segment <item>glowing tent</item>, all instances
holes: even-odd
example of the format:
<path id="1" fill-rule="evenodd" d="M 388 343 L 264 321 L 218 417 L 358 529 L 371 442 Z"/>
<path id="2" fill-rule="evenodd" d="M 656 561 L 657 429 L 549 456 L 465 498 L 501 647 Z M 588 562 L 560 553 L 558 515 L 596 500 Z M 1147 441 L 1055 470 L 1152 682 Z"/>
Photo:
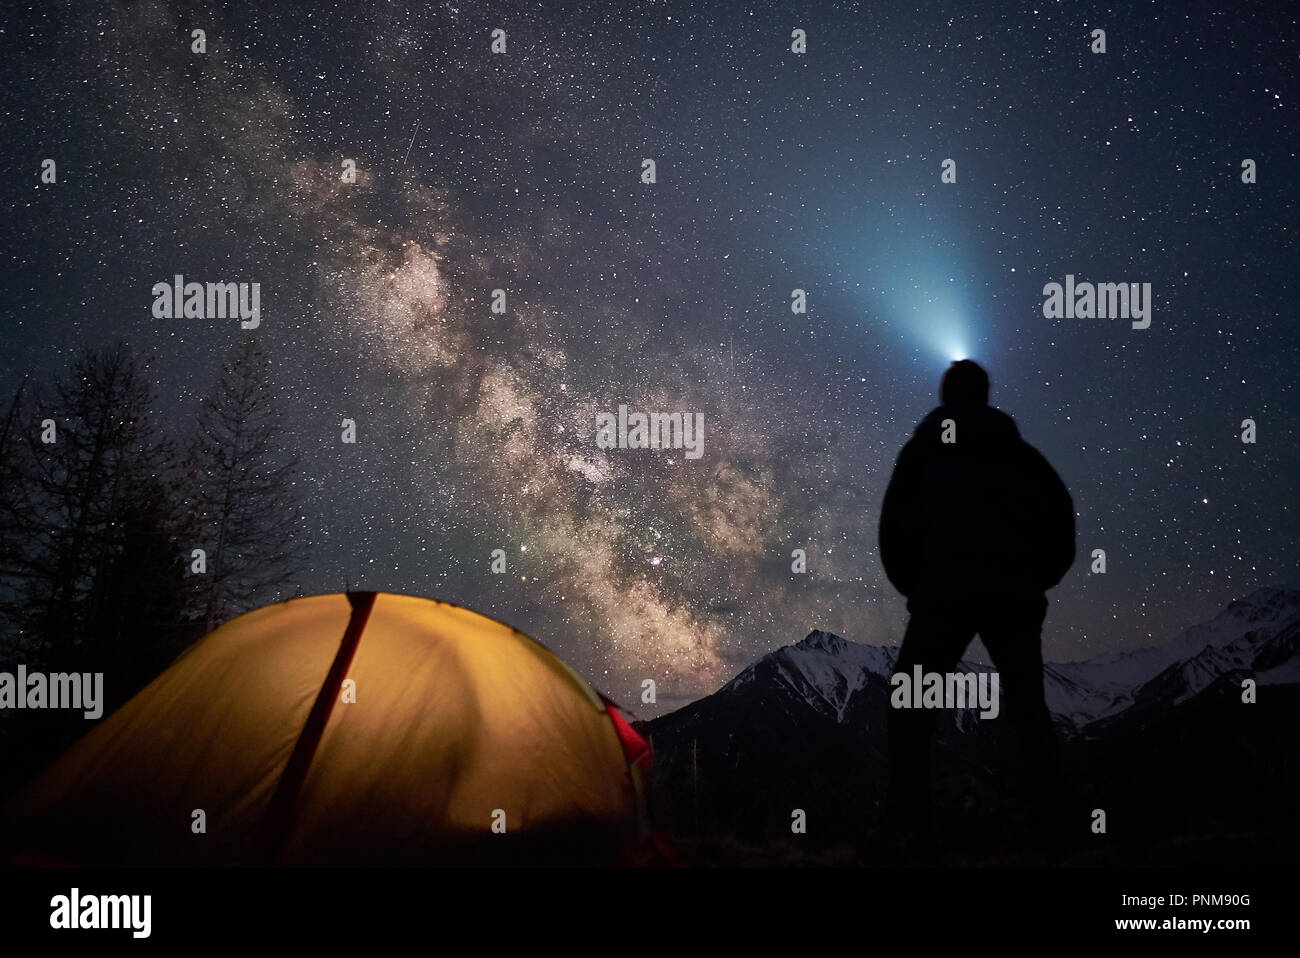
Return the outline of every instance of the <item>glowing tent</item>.
<path id="1" fill-rule="evenodd" d="M 17 797 L 4 816 L 3 847 L 10 861 L 104 865 L 617 863 L 635 859 L 647 836 L 642 781 L 650 749 L 616 709 L 547 649 L 518 631 L 470 610 L 432 600 L 391 594 L 349 593 L 297 599 L 248 613 L 215 630 L 179 658 L 170 668 L 61 756 Z"/>

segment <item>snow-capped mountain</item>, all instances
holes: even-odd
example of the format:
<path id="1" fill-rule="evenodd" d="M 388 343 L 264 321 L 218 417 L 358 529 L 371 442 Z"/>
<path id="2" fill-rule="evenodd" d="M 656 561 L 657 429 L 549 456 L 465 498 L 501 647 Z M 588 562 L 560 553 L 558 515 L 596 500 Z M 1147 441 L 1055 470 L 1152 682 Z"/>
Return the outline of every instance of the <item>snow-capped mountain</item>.
<path id="1" fill-rule="evenodd" d="M 1162 690 L 1180 702 L 1201 690 L 1219 676 L 1236 669 L 1251 669 L 1255 655 L 1283 630 L 1300 620 L 1300 585 L 1260 588 L 1244 599 L 1234 601 L 1210 621 L 1190 627 L 1168 643 L 1127 652 L 1102 655 L 1083 661 L 1045 665 L 1045 686 L 1049 707 L 1055 713 L 1068 717 L 1076 728 L 1123 711 L 1133 705 L 1141 688 L 1160 677 Z M 1182 691 L 1173 692 L 1174 684 Z"/>
<path id="2" fill-rule="evenodd" d="M 890 679 L 898 649 L 851 643 L 832 633 L 818 630 L 812 632 L 798 644 L 781 648 L 748 667 L 719 691 L 718 695 L 727 695 L 762 679 L 782 685 L 812 708 L 833 716 L 838 721 L 843 721 L 851 698 L 865 689 L 872 679 Z"/>

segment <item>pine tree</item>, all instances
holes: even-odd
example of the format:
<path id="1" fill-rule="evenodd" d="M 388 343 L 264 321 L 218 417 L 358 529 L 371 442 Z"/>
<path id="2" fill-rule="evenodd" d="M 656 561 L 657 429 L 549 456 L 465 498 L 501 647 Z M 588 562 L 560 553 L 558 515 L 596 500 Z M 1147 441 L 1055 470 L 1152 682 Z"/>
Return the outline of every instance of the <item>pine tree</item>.
<path id="1" fill-rule="evenodd" d="M 22 428 L 24 412 L 23 400 L 29 377 L 25 378 L 13 395 L 0 430 L 0 635 L 6 640 L 0 647 L 0 668 L 8 667 L 21 650 L 16 647 L 22 623 L 16 613 L 20 606 L 21 576 L 25 568 L 31 509 L 28 499 L 32 485 L 32 463 L 25 445 L 26 437 Z"/>
<path id="2" fill-rule="evenodd" d="M 110 666 L 143 675 L 174 654 L 184 637 L 179 628 L 184 590 L 180 548 L 187 538 L 177 462 L 172 445 L 158 437 L 152 417 L 155 395 L 147 376 L 147 365 L 120 342 L 100 350 L 82 349 L 69 372 L 54 379 L 52 389 L 33 388 L 30 405 L 15 401 L 12 429 L 23 441 L 6 443 L 3 470 L 6 537 L 1 598 L 12 646 L 49 668 L 100 669 Z M 46 421 L 52 421 L 55 441 L 47 442 Z"/>
<path id="3" fill-rule="evenodd" d="M 299 566 L 295 532 L 301 516 L 294 488 L 298 460 L 279 451 L 282 421 L 266 355 L 250 338 L 235 349 L 225 364 L 215 391 L 203 401 L 196 435 L 189 451 L 189 469 L 199 487 L 194 508 L 207 558 L 205 574 L 198 578 L 199 613 L 207 629 L 256 606 L 273 594 L 288 595 Z"/>

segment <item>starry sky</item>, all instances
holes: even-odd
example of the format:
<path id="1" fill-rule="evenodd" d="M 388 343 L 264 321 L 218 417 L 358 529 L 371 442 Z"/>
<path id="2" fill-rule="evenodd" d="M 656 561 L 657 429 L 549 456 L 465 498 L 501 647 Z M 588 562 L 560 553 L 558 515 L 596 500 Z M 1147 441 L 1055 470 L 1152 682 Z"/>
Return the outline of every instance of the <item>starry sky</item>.
<path id="1" fill-rule="evenodd" d="M 163 424 L 184 431 L 234 343 L 255 335 L 270 357 L 285 418 L 284 452 L 301 457 L 303 573 L 283 594 L 362 588 L 426 595 L 464 604 L 530 632 L 634 712 L 647 718 L 712 691 L 752 660 L 819 627 L 873 645 L 899 642 L 906 616 L 875 551 L 879 506 L 898 450 L 937 400 L 938 376 L 960 354 L 990 370 L 993 397 L 1063 477 L 1076 503 L 1080 559 L 1050 598 L 1044 657 L 1065 661 L 1162 642 L 1259 586 L 1300 579 L 1295 403 L 1297 11 L 1291 4 L 871 3 L 237 3 L 91 2 L 8 3 L 0 27 L 0 115 L 5 151 L 0 387 L 62 368 L 76 347 L 121 338 L 154 357 Z M 596 448 L 595 415 L 618 408 L 703 413 L 705 455 Z M 151 287 L 180 273 L 188 280 L 261 283 L 261 328 L 242 331 L 237 320 L 153 318 Z M 1044 319 L 1043 286 L 1070 273 L 1079 281 L 1152 283 L 1152 327 L 1136 331 L 1123 319 Z M 1107 574 L 1089 575 L 1091 549 L 1107 550 Z M 642 679 L 656 679 L 658 704 L 640 703 Z M 357 444 L 340 443 L 342 419 L 357 421 Z M 40 183 L 44 158 L 57 160 L 58 183 Z M 1244 418 L 1257 421 L 1258 443 L 1240 442 Z M 1244 158 L 1256 160 L 1258 183 L 1240 182 Z M 793 289 L 807 291 L 807 314 L 791 312 Z M 791 573 L 796 548 L 807 550 L 808 574 Z M 496 548 L 508 553 L 506 575 L 489 570 Z M 207 53 L 191 52 L 191 30 L 206 31 Z M 791 52 L 792 30 L 806 30 L 807 53 Z M 642 159 L 655 159 L 657 183 L 642 183 Z M 356 160 L 356 184 L 341 182 L 343 159 Z M 1095 28 L 1106 30 L 1106 53 L 1090 52 Z M 956 184 L 939 180 L 946 158 L 956 160 Z M 490 311 L 496 288 L 508 293 L 505 314 Z M 490 52 L 496 28 L 506 31 L 506 53 Z"/>

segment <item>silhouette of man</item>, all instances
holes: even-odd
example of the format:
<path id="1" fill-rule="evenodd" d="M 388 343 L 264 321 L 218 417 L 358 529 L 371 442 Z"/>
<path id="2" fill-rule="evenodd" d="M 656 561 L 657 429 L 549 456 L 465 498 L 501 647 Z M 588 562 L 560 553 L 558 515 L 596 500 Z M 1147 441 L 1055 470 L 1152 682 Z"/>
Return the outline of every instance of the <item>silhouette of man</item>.
<path id="1" fill-rule="evenodd" d="M 1059 773 L 1056 738 L 1044 698 L 1040 636 L 1047 606 L 1045 592 L 1060 581 L 1075 558 L 1074 508 L 1066 486 L 1043 456 L 1021 438 L 1013 418 L 988 405 L 989 378 L 974 361 L 954 362 L 941 379 L 941 404 L 922 421 L 900 453 L 884 498 L 879 533 L 881 559 L 890 582 L 906 597 L 910 617 L 895 669 L 911 677 L 915 666 L 945 675 L 953 671 L 975 633 L 980 635 L 997 669 L 1005 713 L 1019 735 L 1037 826 L 1049 827 L 1058 801 Z M 889 788 L 886 811 L 894 828 L 913 838 L 929 838 L 929 748 L 936 720 L 935 709 L 891 709 L 889 716 Z"/>

